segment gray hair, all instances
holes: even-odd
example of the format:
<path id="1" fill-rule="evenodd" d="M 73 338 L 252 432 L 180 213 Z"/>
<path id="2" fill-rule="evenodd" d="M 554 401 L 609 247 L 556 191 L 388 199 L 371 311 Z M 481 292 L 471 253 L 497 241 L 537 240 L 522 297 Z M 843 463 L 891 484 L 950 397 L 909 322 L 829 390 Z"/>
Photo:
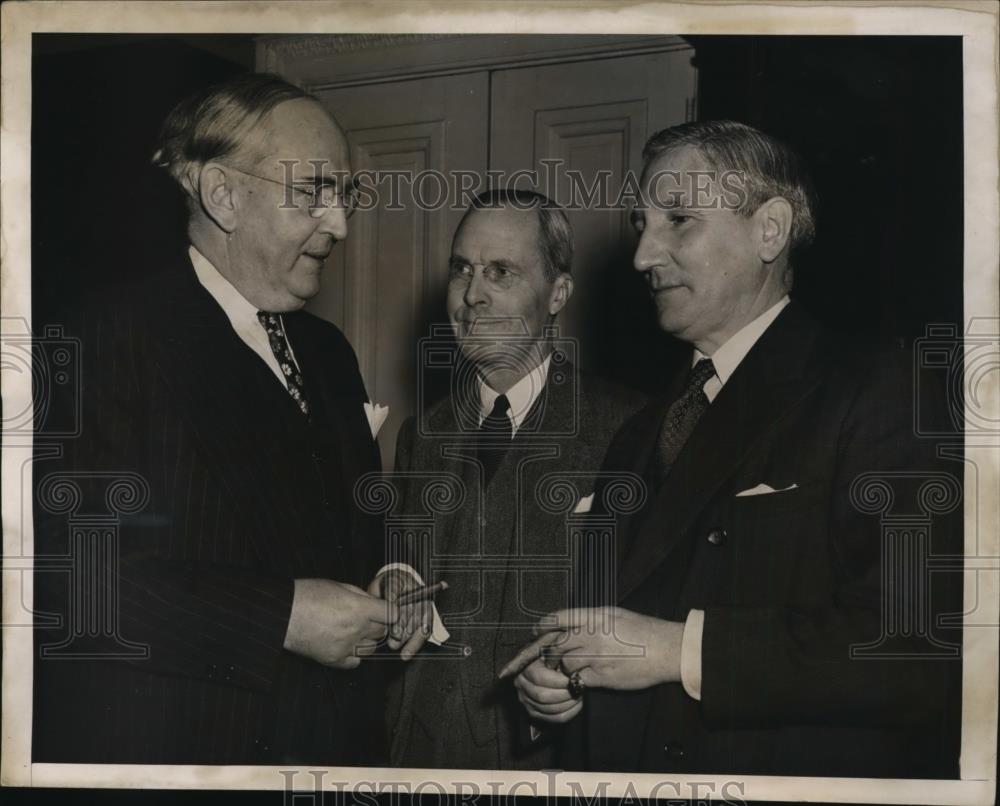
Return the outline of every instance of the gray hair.
<path id="1" fill-rule="evenodd" d="M 182 100 L 171 110 L 161 128 L 156 151 L 152 158 L 154 164 L 166 170 L 190 197 L 197 196 L 197 170 L 207 162 L 229 157 L 250 167 L 265 156 L 261 151 L 262 143 L 253 141 L 262 134 L 261 125 L 274 108 L 285 101 L 317 98 L 274 74 L 259 73 L 243 75 L 203 89 Z"/>
<path id="2" fill-rule="evenodd" d="M 474 211 L 508 208 L 519 210 L 535 209 L 539 226 L 539 249 L 544 259 L 544 275 L 547 281 L 554 282 L 561 273 L 571 273 L 574 248 L 572 231 L 564 210 L 547 196 L 534 191 L 509 188 L 486 190 L 476 195 L 466 213 L 466 217 Z"/>
<path id="3" fill-rule="evenodd" d="M 786 144 L 748 125 L 732 121 L 723 120 L 686 123 L 657 132 L 645 144 L 643 158 L 646 165 L 662 154 L 687 146 L 696 148 L 717 172 L 735 171 L 742 177 L 745 194 L 736 212 L 747 217 L 752 216 L 769 198 L 782 197 L 792 206 L 793 218 L 789 240 L 789 251 L 793 254 L 810 244 L 815 236 L 815 196 L 810 179 L 801 158 Z"/>

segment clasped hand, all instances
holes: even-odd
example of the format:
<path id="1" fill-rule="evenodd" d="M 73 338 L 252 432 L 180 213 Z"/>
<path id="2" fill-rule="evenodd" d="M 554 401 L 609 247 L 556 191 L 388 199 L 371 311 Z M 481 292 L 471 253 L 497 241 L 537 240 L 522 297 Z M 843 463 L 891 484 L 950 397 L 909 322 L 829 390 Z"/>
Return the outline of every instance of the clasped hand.
<path id="1" fill-rule="evenodd" d="M 401 656 L 405 661 L 413 657 L 431 633 L 431 603 L 426 601 L 400 606 L 395 602 L 402 593 L 420 586 L 412 575 L 400 570 L 392 570 L 376 577 L 366 591 L 353 585 L 326 579 L 296 579 L 293 603 L 283 648 L 324 665 L 340 669 L 353 669 L 360 665 L 362 658 L 371 655 L 388 635 L 388 646 L 394 650 L 402 648 Z"/>
<path id="2" fill-rule="evenodd" d="M 369 586 L 368 592 L 383 599 L 397 609 L 397 617 L 390 623 L 388 645 L 391 650 L 400 650 L 401 659 L 406 661 L 412 658 L 429 638 L 432 631 L 433 599 L 427 599 L 404 605 L 397 605 L 398 598 L 404 593 L 422 587 L 415 576 L 402 569 L 393 569 L 378 575 Z"/>
<path id="3" fill-rule="evenodd" d="M 566 722 L 582 710 L 583 699 L 571 697 L 568 689 L 570 677 L 575 674 L 585 687 L 633 690 L 680 680 L 680 655 L 684 624 L 662 620 L 617 607 L 562 610 L 544 617 L 534 628 L 536 639 L 519 651 L 500 673 L 501 678 L 513 677 L 519 698 L 532 718 L 554 723 Z"/>

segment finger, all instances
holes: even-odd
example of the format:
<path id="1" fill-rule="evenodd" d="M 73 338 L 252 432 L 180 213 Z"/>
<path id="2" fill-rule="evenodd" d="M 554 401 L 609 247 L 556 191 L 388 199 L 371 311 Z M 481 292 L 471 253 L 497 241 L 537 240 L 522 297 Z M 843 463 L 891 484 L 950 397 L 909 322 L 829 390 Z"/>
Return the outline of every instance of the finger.
<path id="1" fill-rule="evenodd" d="M 406 638 L 409 633 L 408 626 L 414 615 L 412 606 L 402 606 L 398 608 L 398 619 L 392 623 L 389 631 L 390 637 L 400 642 Z"/>
<path id="2" fill-rule="evenodd" d="M 556 689 L 565 689 L 568 683 L 568 676 L 558 669 L 550 669 L 542 662 L 536 661 L 523 670 L 520 676 L 525 678 L 533 684 L 537 686 Z"/>
<path id="3" fill-rule="evenodd" d="M 378 646 L 378 642 L 371 641 L 373 642 L 364 642 L 360 643 L 355 646 L 355 654 L 359 657 L 365 657 L 374 654 Z"/>
<path id="4" fill-rule="evenodd" d="M 387 629 L 385 625 L 375 622 L 369 622 L 358 630 L 358 639 L 363 642 L 380 642 L 386 639 L 387 635 Z"/>
<path id="5" fill-rule="evenodd" d="M 565 687 L 559 689 L 536 686 L 525 680 L 522 675 L 516 679 L 515 685 L 519 692 L 519 697 L 522 695 L 535 703 L 548 705 L 575 702 L 576 698 L 572 697 Z"/>
<path id="6" fill-rule="evenodd" d="M 431 631 L 430 625 L 422 625 L 407 641 L 404 646 L 400 654 L 403 661 L 408 661 L 415 655 L 429 638 Z"/>
<path id="7" fill-rule="evenodd" d="M 527 699 L 521 700 L 527 709 L 529 707 L 539 713 L 551 716 L 562 713 L 576 707 L 580 702 L 576 700 L 570 700 L 559 703 L 549 704 Z"/>
<path id="8" fill-rule="evenodd" d="M 593 618 L 593 610 L 585 608 L 573 608 L 556 611 L 548 614 L 540 619 L 533 628 L 534 635 L 539 635 L 557 630 L 568 630 L 587 623 L 588 618 Z"/>
<path id="9" fill-rule="evenodd" d="M 593 658 L 592 656 L 578 650 L 565 653 L 561 656 L 560 665 L 561 671 L 568 677 L 589 667 L 590 663 Z"/>
<path id="10" fill-rule="evenodd" d="M 593 667 L 587 666 L 581 668 L 578 672 L 581 683 L 588 688 L 611 687 L 607 686 L 607 682 L 602 677 Z"/>
<path id="11" fill-rule="evenodd" d="M 400 620 L 404 622 L 403 638 L 405 642 L 413 635 L 420 630 L 422 624 L 430 623 L 431 617 L 429 610 L 424 603 L 420 603 L 410 606 L 407 617 Z"/>
<path id="12" fill-rule="evenodd" d="M 525 703 L 525 708 L 529 715 L 539 721 L 552 724 L 562 724 L 568 722 L 577 715 L 583 706 L 582 700 L 568 710 L 555 714 L 550 714 L 539 711 Z"/>
<path id="13" fill-rule="evenodd" d="M 395 603 L 383 599 L 379 599 L 365 595 L 365 601 L 361 603 L 361 614 L 370 621 L 385 625 L 390 625 L 398 619 L 399 615 L 399 609 Z"/>
<path id="14" fill-rule="evenodd" d="M 340 659 L 329 664 L 333 668 L 348 670 L 354 669 L 360 666 L 362 658 L 352 655 L 345 658 Z"/>
<path id="15" fill-rule="evenodd" d="M 543 635 L 520 650 L 511 661 L 506 664 L 499 674 L 499 678 L 503 679 L 519 672 L 539 658 L 543 647 L 554 645 L 564 634 L 557 632 Z"/>

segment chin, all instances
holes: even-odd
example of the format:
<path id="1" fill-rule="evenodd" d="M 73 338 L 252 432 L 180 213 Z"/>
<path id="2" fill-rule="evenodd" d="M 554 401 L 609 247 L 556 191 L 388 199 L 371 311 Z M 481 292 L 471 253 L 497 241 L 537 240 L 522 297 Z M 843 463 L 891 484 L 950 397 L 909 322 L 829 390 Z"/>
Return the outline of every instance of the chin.
<path id="1" fill-rule="evenodd" d="M 321 288 L 318 277 L 312 282 L 307 280 L 296 283 L 294 287 L 288 289 L 290 296 L 294 299 L 297 304 L 297 308 L 301 308 L 310 300 L 317 296 Z"/>

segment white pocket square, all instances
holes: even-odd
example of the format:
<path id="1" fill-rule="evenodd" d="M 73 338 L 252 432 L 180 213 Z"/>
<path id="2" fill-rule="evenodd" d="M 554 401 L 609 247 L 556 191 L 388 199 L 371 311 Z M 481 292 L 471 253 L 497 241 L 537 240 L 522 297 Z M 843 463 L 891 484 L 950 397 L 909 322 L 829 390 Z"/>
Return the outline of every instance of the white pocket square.
<path id="1" fill-rule="evenodd" d="M 389 413 L 389 407 L 376 404 L 367 401 L 364 405 L 364 409 L 371 431 L 373 440 L 376 438 Z"/>
<path id="2" fill-rule="evenodd" d="M 745 497 L 762 495 L 785 492 L 795 489 L 799 486 L 794 483 L 786 487 L 780 489 L 776 489 L 766 484 L 759 484 L 752 488 L 747 489 L 737 493 L 735 497 Z"/>
<path id="3" fill-rule="evenodd" d="M 594 495 L 592 492 L 590 495 L 580 498 L 573 511 L 573 514 L 584 514 L 589 512 L 592 506 Z"/>

